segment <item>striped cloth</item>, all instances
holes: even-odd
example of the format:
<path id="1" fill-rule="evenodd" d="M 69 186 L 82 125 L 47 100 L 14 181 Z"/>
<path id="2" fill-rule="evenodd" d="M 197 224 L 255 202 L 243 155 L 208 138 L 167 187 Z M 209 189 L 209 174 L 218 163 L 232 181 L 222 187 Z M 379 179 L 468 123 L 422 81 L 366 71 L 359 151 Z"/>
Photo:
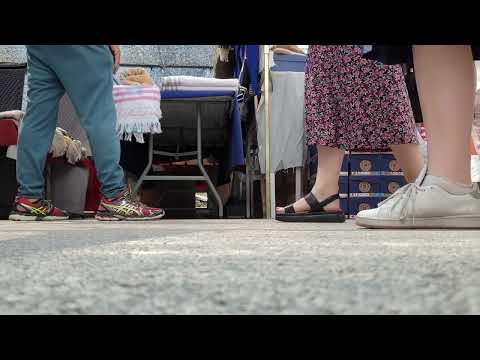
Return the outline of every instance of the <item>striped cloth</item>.
<path id="1" fill-rule="evenodd" d="M 162 132 L 160 121 L 162 114 L 160 106 L 161 99 L 160 90 L 157 86 L 142 86 L 120 85 L 114 85 L 113 94 L 117 115 L 117 131 L 120 138 L 124 140 L 131 141 L 133 135 L 138 143 L 144 143 L 143 133 L 154 133 L 158 134 Z"/>

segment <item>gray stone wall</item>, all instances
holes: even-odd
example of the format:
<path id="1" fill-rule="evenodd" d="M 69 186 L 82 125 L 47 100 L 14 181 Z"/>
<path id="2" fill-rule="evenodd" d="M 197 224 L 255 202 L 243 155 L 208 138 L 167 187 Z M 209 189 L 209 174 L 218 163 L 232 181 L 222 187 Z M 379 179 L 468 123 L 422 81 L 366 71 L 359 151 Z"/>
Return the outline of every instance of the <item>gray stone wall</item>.
<path id="1" fill-rule="evenodd" d="M 122 63 L 127 64 L 155 65 L 169 67 L 210 67 L 214 46 L 210 45 L 150 45 L 146 46 L 140 45 L 122 45 Z"/>
<path id="2" fill-rule="evenodd" d="M 153 80 L 157 83 L 162 76 L 183 75 L 209 77 L 213 76 L 212 65 L 212 60 L 215 45 L 121 45 L 122 57 L 121 63 L 127 66 L 140 66 L 148 70 Z M 2 45 L 0 48 L 0 62 L 26 63 L 26 51 L 24 45 Z M 25 82 L 24 101 L 23 109 L 25 108 L 26 90 L 27 82 Z"/>
<path id="3" fill-rule="evenodd" d="M 6 46 L 1 44 L 0 49 L 0 62 L 23 63 L 27 62 L 26 61 L 26 56 L 25 49 L 24 45 L 10 45 Z"/>
<path id="4" fill-rule="evenodd" d="M 148 66 L 177 67 L 190 67 L 194 68 L 211 67 L 211 61 L 214 49 L 214 45 L 121 45 L 122 55 L 122 63 L 129 65 L 131 64 Z M 26 62 L 25 45 L 0 45 L 0 62 L 10 62 L 19 63 Z"/>

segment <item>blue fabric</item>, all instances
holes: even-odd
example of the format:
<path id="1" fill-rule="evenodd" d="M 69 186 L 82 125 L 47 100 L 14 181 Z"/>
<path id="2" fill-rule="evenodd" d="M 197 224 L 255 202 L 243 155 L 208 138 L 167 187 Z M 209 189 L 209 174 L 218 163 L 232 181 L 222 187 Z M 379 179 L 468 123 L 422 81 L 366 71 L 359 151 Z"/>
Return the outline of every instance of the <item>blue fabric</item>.
<path id="1" fill-rule="evenodd" d="M 247 61 L 247 65 L 251 83 L 250 85 L 250 89 L 256 96 L 260 95 L 260 90 L 258 81 L 259 67 L 259 45 L 246 45 Z"/>
<path id="2" fill-rule="evenodd" d="M 43 198 L 43 172 L 46 160 L 55 132 L 59 100 L 66 92 L 71 100 L 88 137 L 103 195 L 112 198 L 125 188 L 123 171 L 119 164 L 120 158 L 120 143 L 116 131 L 116 112 L 112 95 L 113 79 L 113 61 L 111 53 L 107 45 L 29 45 L 27 49 L 28 77 L 28 99 L 26 113 L 21 125 L 17 154 L 17 180 L 19 184 L 19 195 L 34 198 Z"/>
<path id="3" fill-rule="evenodd" d="M 244 57 L 247 57 L 246 65 L 250 80 L 250 91 L 254 94 L 258 96 L 260 95 L 260 89 L 258 80 L 259 68 L 260 53 L 259 48 L 260 45 L 234 45 L 235 61 L 234 71 L 234 75 L 237 79 L 239 77 Z"/>
<path id="4" fill-rule="evenodd" d="M 228 96 L 232 96 L 232 107 L 229 140 L 228 149 L 229 153 L 228 160 L 226 167 L 228 171 L 232 170 L 234 167 L 241 166 L 245 164 L 243 148 L 243 140 L 240 115 L 235 91 L 194 91 L 196 90 L 188 91 L 166 91 L 162 90 L 161 95 L 162 99 L 182 99 L 202 97 Z"/>
<path id="5" fill-rule="evenodd" d="M 245 46 L 239 45 L 235 45 L 233 46 L 234 50 L 234 57 L 235 61 L 234 68 L 234 76 L 235 78 L 239 78 L 243 61 L 243 58 L 245 54 L 244 47 Z"/>
<path id="6" fill-rule="evenodd" d="M 271 67 L 271 71 L 288 72 L 305 72 L 306 56 L 302 55 L 294 55 L 278 54 L 274 54 L 274 61 L 275 65 Z"/>

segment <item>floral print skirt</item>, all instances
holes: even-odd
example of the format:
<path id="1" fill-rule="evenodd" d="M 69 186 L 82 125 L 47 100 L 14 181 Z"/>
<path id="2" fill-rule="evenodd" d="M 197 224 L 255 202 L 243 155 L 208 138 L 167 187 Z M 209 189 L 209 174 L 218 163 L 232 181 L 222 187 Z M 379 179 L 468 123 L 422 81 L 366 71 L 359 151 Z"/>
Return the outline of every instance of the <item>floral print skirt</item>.
<path id="1" fill-rule="evenodd" d="M 359 47 L 352 45 L 332 46 L 314 45 L 309 47 L 305 73 L 305 131 L 308 145 L 320 145 L 348 150 L 387 150 L 391 144 L 417 143 L 416 127 L 402 69 L 399 65 L 385 65 L 379 62 L 363 58 Z"/>

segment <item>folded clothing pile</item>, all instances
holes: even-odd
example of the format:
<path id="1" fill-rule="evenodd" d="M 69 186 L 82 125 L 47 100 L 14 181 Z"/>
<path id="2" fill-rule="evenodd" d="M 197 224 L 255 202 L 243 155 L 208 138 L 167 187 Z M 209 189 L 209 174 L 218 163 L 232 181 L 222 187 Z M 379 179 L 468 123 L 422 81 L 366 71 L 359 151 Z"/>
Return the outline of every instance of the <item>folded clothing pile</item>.
<path id="1" fill-rule="evenodd" d="M 200 91 L 237 91 L 239 86 L 239 79 L 222 79 L 187 76 L 169 76 L 161 78 L 161 87 L 162 91 L 193 91 L 191 90 Z"/>
<path id="2" fill-rule="evenodd" d="M 133 69 L 128 69 L 121 72 L 119 76 L 121 86 L 122 85 L 126 85 L 151 86 L 155 85 L 155 84 L 146 70 L 142 68 L 131 68 Z"/>
<path id="3" fill-rule="evenodd" d="M 134 85 L 114 85 L 113 92 L 114 101 L 117 115 L 117 133 L 122 140 L 131 141 L 133 136 L 140 143 L 144 143 L 143 134 L 147 133 L 158 134 L 162 132 L 160 121 L 162 114 L 160 106 L 161 98 L 160 88 L 156 86 Z"/>

